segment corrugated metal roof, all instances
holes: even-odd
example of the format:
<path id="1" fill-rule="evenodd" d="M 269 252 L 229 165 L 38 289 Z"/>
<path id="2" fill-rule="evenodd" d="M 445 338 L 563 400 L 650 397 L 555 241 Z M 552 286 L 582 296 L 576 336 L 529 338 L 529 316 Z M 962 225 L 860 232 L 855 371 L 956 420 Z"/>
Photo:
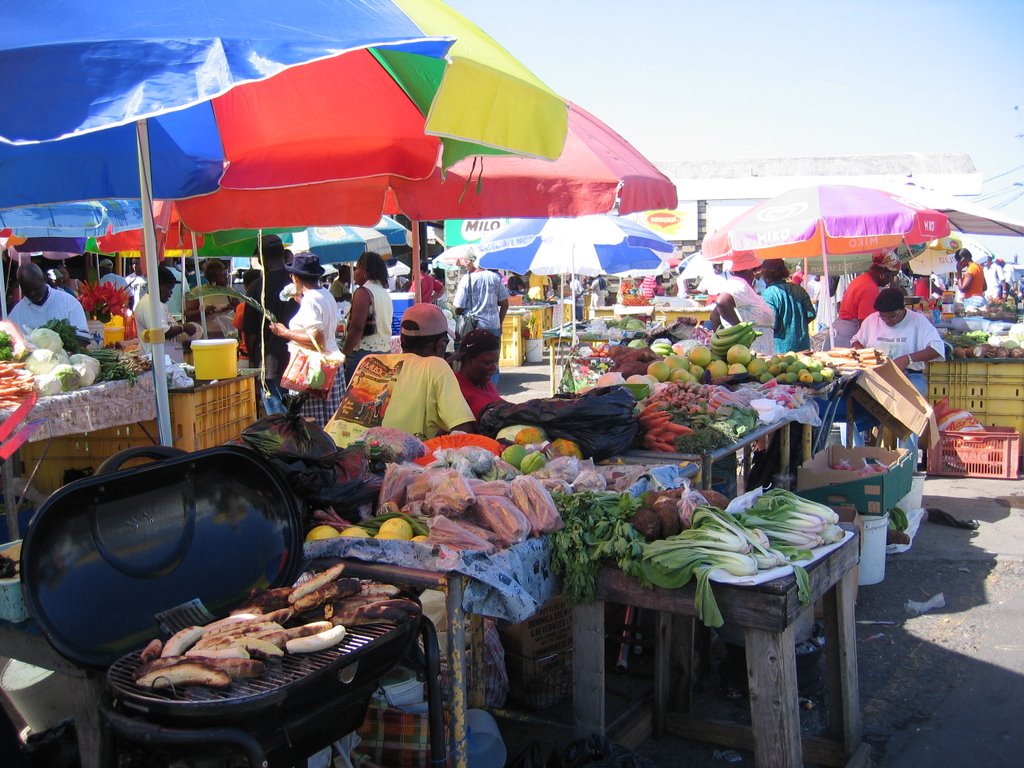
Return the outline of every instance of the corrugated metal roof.
<path id="1" fill-rule="evenodd" d="M 982 177 L 967 153 L 906 153 L 900 154 L 775 158 L 665 161 L 654 164 L 675 182 L 680 200 L 708 200 L 763 199 L 797 187 L 823 183 L 868 185 L 902 183 L 911 180 L 920 186 L 955 195 L 976 195 L 981 191 Z"/>

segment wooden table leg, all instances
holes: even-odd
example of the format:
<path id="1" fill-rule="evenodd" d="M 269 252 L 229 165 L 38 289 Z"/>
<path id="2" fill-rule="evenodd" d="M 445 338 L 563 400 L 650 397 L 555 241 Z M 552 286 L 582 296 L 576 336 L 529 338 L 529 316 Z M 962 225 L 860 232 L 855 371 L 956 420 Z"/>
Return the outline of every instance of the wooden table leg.
<path id="1" fill-rule="evenodd" d="M 599 600 L 589 604 L 579 604 L 573 608 L 573 717 L 576 737 L 586 738 L 594 733 L 604 738 L 606 730 L 605 697 L 605 652 L 604 645 L 605 623 L 605 604 Z"/>
<path id="2" fill-rule="evenodd" d="M 81 676 L 64 676 L 73 710 L 79 751 L 81 768 L 100 768 L 102 751 L 101 747 L 102 733 L 98 703 L 103 691 L 103 682 L 101 676 L 91 672 Z"/>
<path id="3" fill-rule="evenodd" d="M 655 737 L 659 737 L 665 733 L 665 717 L 668 706 L 672 677 L 672 615 L 662 611 L 657 611 L 656 616 L 653 706 L 652 719 L 652 732 Z"/>
<path id="4" fill-rule="evenodd" d="M 829 734 L 833 739 L 842 743 L 845 754 L 850 757 L 859 747 L 862 737 L 862 723 L 859 699 L 858 667 L 855 630 L 855 605 L 856 571 L 851 569 L 823 596 L 826 643 L 825 647 L 828 673 L 827 695 L 828 699 Z"/>
<path id="5" fill-rule="evenodd" d="M 755 746 L 755 761 L 758 768 L 799 768 L 803 765 L 799 713 L 795 654 L 794 625 L 779 633 L 747 628 L 745 633 L 750 705 Z"/>
<path id="6" fill-rule="evenodd" d="M 466 740 L 467 679 L 465 621 L 465 615 L 462 603 L 464 586 L 462 577 L 454 574 L 447 582 L 446 600 L 448 624 L 448 660 L 451 682 L 450 729 L 454 768 L 468 768 L 468 746 Z"/>
<path id="7" fill-rule="evenodd" d="M 673 710 L 689 713 L 692 709 L 693 692 L 698 675 L 698 669 L 695 660 L 695 642 L 694 633 L 695 625 L 693 617 L 671 614 L 672 627 L 671 632 L 672 644 L 670 649 L 672 678 L 675 684 L 670 692 L 670 705 Z"/>

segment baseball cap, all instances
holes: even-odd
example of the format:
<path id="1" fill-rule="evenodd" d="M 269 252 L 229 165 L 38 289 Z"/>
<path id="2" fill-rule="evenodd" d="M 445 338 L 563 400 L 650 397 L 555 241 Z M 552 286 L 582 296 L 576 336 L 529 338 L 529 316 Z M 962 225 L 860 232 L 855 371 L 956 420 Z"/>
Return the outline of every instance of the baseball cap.
<path id="1" fill-rule="evenodd" d="M 898 258 L 892 252 L 881 252 L 873 254 L 871 267 L 879 267 L 893 272 L 897 272 L 901 270 L 902 266 Z"/>
<path id="2" fill-rule="evenodd" d="M 450 333 L 447 319 L 443 312 L 435 305 L 427 303 L 417 303 L 406 309 L 402 316 L 401 325 L 401 335 L 415 337 L 437 336 L 443 333 Z"/>

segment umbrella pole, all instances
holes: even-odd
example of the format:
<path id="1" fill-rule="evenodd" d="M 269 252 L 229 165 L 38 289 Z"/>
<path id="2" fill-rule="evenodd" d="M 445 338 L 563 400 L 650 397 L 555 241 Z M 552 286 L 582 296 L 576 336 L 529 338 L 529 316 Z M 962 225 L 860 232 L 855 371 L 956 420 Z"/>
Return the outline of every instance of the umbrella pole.
<path id="1" fill-rule="evenodd" d="M 0 263 L 0 319 L 6 319 L 8 314 L 6 298 L 6 266 Z"/>
<path id="2" fill-rule="evenodd" d="M 150 313 L 157 314 L 160 294 L 159 288 L 156 238 L 151 187 L 151 167 L 148 137 L 148 128 L 146 120 L 140 120 L 136 124 L 138 163 L 143 220 L 144 252 L 148 290 L 151 298 L 149 305 Z M 168 396 L 163 333 L 159 335 L 152 347 L 152 361 L 156 401 L 159 439 L 162 446 L 173 446 L 173 440 L 171 428 Z M 156 317 L 149 317 L 150 326 L 156 326 Z"/>
<path id="3" fill-rule="evenodd" d="M 190 232 L 191 236 L 192 250 L 193 257 L 197 280 L 197 284 L 200 307 L 200 322 L 202 330 L 203 338 L 209 338 L 205 310 L 203 303 L 202 286 L 201 280 L 199 278 L 200 270 L 198 251 L 196 237 L 194 232 Z M 183 293 L 182 318 L 185 322 L 185 297 Z"/>
<path id="4" fill-rule="evenodd" d="M 413 285 L 414 299 L 414 303 L 420 303 L 422 300 L 420 263 L 420 248 L 421 244 L 420 231 L 420 223 L 413 220 L 411 233 L 412 243 L 412 253 L 411 276 Z"/>
<path id="5" fill-rule="evenodd" d="M 824 298 L 826 301 L 827 310 L 825 314 L 825 318 L 828 323 L 829 349 L 833 348 L 834 340 L 834 322 L 835 316 L 833 300 L 831 292 L 829 268 L 827 254 L 827 243 L 824 228 L 819 222 L 820 231 L 821 249 L 823 266 Z M 821 300 L 819 291 L 819 303 Z"/>

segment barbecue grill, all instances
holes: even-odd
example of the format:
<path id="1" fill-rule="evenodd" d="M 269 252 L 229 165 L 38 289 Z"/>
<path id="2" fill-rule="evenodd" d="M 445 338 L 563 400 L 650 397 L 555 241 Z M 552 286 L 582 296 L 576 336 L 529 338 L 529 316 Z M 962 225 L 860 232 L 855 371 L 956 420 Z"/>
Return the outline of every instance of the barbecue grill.
<path id="1" fill-rule="evenodd" d="M 71 483 L 50 496 L 34 517 L 23 544 L 23 579 L 30 608 L 46 638 L 64 656 L 82 667 L 106 668 L 106 695 L 99 708 L 104 728 L 102 764 L 114 766 L 125 741 L 176 759 L 192 754 L 244 756 L 252 767 L 292 765 L 359 727 L 381 678 L 416 648 L 416 637 L 422 639 L 427 672 L 433 758 L 444 758 L 441 718 L 437 641 L 432 624 L 419 613 L 400 624 L 386 622 L 350 627 L 341 644 L 318 652 L 270 659 L 260 678 L 237 680 L 221 691 L 203 686 L 145 689 L 133 682 L 141 648 L 152 638 L 225 616 L 255 590 L 293 585 L 302 567 L 301 505 L 269 462 L 245 448 L 225 446 L 187 454 L 167 448 L 130 449 L 112 458 L 91 477 Z M 158 461 L 126 469 L 122 465 L 142 455 Z"/>

